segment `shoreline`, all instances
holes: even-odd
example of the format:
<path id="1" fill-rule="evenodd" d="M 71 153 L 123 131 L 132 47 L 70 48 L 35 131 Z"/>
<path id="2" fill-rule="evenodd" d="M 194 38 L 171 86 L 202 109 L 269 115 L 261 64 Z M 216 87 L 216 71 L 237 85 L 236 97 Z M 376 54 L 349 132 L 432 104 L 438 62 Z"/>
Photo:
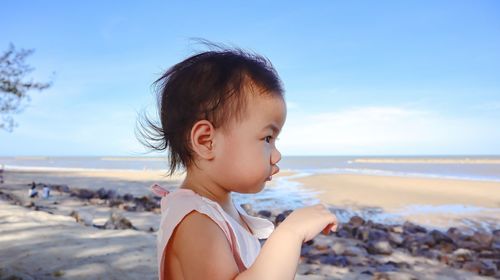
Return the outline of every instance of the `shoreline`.
<path id="1" fill-rule="evenodd" d="M 295 179 L 294 181 L 300 183 L 301 187 L 317 192 L 321 202 L 331 205 L 341 219 L 347 220 L 354 215 L 384 223 L 397 223 L 407 220 L 431 228 L 443 229 L 447 227 L 457 227 L 467 230 L 491 230 L 500 228 L 500 182 L 410 177 L 370 175 L 335 174 L 316 174 Z"/>

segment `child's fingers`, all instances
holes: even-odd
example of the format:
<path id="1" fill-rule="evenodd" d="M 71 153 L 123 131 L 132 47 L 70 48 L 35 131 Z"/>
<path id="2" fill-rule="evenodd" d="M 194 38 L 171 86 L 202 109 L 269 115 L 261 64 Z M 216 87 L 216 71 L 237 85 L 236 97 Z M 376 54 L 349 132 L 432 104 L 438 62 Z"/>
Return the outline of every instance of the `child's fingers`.
<path id="1" fill-rule="evenodd" d="M 329 223 L 322 231 L 323 234 L 327 235 L 331 232 L 330 231 L 336 232 L 338 227 L 338 222 L 336 216 L 334 216 L 333 222 Z"/>
<path id="2" fill-rule="evenodd" d="M 329 231 L 331 231 L 335 232 L 337 229 L 337 224 L 331 223 L 332 224 L 328 224 L 322 231 L 322 234 L 327 235 L 331 232 Z"/>
<path id="3" fill-rule="evenodd" d="M 338 224 L 336 222 L 331 229 L 331 231 L 336 232 L 338 228 Z"/>
<path id="4" fill-rule="evenodd" d="M 323 209 L 322 213 L 328 213 L 329 218 L 331 219 L 331 216 L 333 215 L 333 220 L 333 221 L 326 226 L 321 232 L 322 234 L 327 235 L 331 232 L 330 231 L 336 232 L 338 227 L 338 222 L 336 216 L 332 214 L 331 211 L 329 209 L 328 205 L 324 203 L 321 203 L 316 205 L 316 207 Z"/>
<path id="5" fill-rule="evenodd" d="M 321 234 L 322 233 L 324 235 L 328 235 L 330 231 L 331 226 L 330 225 L 326 227 L 322 230 Z"/>

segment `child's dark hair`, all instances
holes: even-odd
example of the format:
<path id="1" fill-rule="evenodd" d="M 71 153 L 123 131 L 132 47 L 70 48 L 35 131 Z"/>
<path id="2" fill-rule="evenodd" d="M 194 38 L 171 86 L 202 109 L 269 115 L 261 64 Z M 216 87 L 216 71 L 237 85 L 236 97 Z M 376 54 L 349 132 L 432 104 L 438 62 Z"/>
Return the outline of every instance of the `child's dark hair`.
<path id="1" fill-rule="evenodd" d="M 205 119 L 211 122 L 214 127 L 223 127 L 233 118 L 240 119 L 245 111 L 248 96 L 246 92 L 250 90 L 255 93 L 283 98 L 284 93 L 281 81 L 276 71 L 268 59 L 255 53 L 249 53 L 237 48 L 225 48 L 209 43 L 217 49 L 196 54 L 169 68 L 154 84 L 157 93 L 160 124 L 153 122 L 144 115 L 137 132 L 141 136 L 137 139 L 148 148 L 158 151 L 169 150 L 169 175 L 171 175 L 182 166 L 186 168 L 194 161 L 189 139 L 191 128 L 197 121 Z"/>

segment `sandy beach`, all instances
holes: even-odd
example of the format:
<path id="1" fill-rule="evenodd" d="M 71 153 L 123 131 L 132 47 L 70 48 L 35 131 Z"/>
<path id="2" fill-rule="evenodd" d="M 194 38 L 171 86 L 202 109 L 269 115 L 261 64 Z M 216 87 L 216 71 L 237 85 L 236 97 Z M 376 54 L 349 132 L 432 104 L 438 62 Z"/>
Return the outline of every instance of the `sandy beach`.
<path id="1" fill-rule="evenodd" d="M 133 230 L 100 230 L 76 223 L 74 218 L 67 216 L 50 214 L 43 211 L 34 211 L 18 206 L 8 204 L 4 201 L 0 201 L 0 220 L 2 225 L 0 230 L 1 260 L 0 279 L 13 275 L 19 277 L 15 279 L 155 279 L 156 273 L 154 244 L 156 240 L 154 234 Z"/>
<path id="2" fill-rule="evenodd" d="M 33 181 L 38 182 L 44 182 L 54 184 L 64 184 L 76 188 L 100 189 L 100 188 L 121 190 L 119 192 L 128 193 L 139 195 L 147 194 L 149 190 L 147 187 L 154 183 L 160 183 L 168 187 L 174 188 L 184 176 L 178 175 L 168 178 L 165 176 L 165 172 L 161 171 L 108 170 L 74 171 L 56 171 L 44 170 L 38 171 L 34 170 L 26 171 L 7 171 L 4 176 L 5 184 L 15 184 L 28 183 Z"/>
<path id="3" fill-rule="evenodd" d="M 388 211 L 411 205 L 431 205 L 458 204 L 492 208 L 500 208 L 500 182 L 487 182 L 483 181 L 417 178 L 389 176 L 357 175 L 345 175 L 322 174 L 295 179 L 306 187 L 322 192 L 320 198 L 326 203 L 346 207 L 354 207 L 358 206 L 369 207 L 381 207 Z"/>
<path id="4" fill-rule="evenodd" d="M 155 252 L 156 232 L 159 216 L 156 212 L 129 211 L 126 207 L 110 207 L 103 199 L 77 200 L 69 195 L 55 191 L 49 200 L 27 198 L 28 185 L 32 182 L 67 186 L 71 189 L 113 189 L 120 194 L 129 194 L 138 197 L 150 194 L 148 186 L 154 183 L 160 183 L 171 190 L 175 189 L 182 177 L 165 178 L 162 172 L 144 171 L 129 172 L 123 171 L 53 171 L 6 171 L 4 175 L 5 184 L 0 185 L 0 190 L 4 195 L 0 203 L 0 257 L 2 261 L 0 269 L 0 279 L 13 275 L 25 279 L 156 279 Z M 454 226 L 475 226 L 469 221 L 474 221 L 498 228 L 500 224 L 500 183 L 494 182 L 382 176 L 325 174 L 298 176 L 292 172 L 284 172 L 267 187 L 270 191 L 279 185 L 293 183 L 292 186 L 315 194 L 320 201 L 331 205 L 333 209 L 342 209 L 352 214 L 358 214 L 367 209 L 373 212 L 376 208 L 379 213 L 399 213 L 406 219 L 426 226 L 443 220 Z M 411 263 L 411 269 L 401 268 L 399 272 L 425 279 L 433 279 L 438 275 L 444 279 L 456 279 L 455 275 L 468 275 L 472 279 L 482 279 L 478 275 L 445 266 L 439 262 L 408 256 L 396 250 L 391 257 L 400 259 L 383 259 L 384 262 L 400 262 Z M 362 275 L 363 265 L 348 269 L 330 265 L 318 265 L 302 262 L 296 279 L 370 279 L 374 274 Z M 133 224 L 135 229 L 105 230 L 101 228 L 110 218 L 111 213 L 121 214 Z M 92 222 L 76 222 L 72 210 L 86 217 Z M 449 205 L 467 207 L 475 211 L 458 211 Z M 5 198 L 5 194 L 13 195 L 19 202 L 17 206 L 10 200 Z M 276 214 L 285 209 L 267 209 Z M 362 245 L 343 240 L 356 248 Z M 412 205 L 421 211 L 408 211 Z M 430 208 L 435 210 L 442 206 L 441 211 L 423 211 Z M 420 272 L 411 272 L 419 267 Z"/>

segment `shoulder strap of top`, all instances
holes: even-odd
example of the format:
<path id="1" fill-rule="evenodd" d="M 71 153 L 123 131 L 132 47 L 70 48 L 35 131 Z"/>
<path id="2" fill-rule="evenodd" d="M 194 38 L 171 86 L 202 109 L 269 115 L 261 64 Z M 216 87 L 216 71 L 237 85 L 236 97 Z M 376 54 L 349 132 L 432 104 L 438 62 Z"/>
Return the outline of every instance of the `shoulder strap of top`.
<path id="1" fill-rule="evenodd" d="M 161 197 L 164 197 L 170 193 L 169 191 L 159 185 L 155 183 L 156 184 L 151 185 L 151 188 L 152 192 Z"/>

